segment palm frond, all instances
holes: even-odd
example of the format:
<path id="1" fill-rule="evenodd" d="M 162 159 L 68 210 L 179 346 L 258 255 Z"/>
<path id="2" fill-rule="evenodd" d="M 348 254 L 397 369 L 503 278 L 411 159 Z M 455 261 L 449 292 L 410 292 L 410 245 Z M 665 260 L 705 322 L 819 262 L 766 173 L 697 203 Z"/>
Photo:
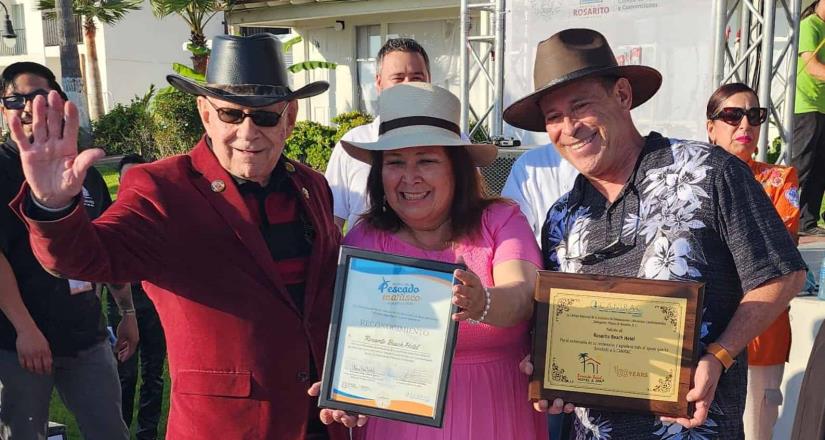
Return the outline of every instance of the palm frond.
<path id="1" fill-rule="evenodd" d="M 77 16 L 81 16 L 85 19 L 93 18 L 98 20 L 103 23 L 112 25 L 124 18 L 128 12 L 141 9 L 142 0 L 102 0 L 98 1 L 82 0 L 74 0 L 72 6 L 72 13 Z M 48 19 L 56 19 L 55 0 L 39 0 L 36 8 L 44 12 L 44 17 Z"/>
<path id="2" fill-rule="evenodd" d="M 290 39 L 283 43 L 282 48 L 285 53 L 290 51 L 292 47 L 296 44 L 301 42 L 303 38 L 299 35 Z"/>
<path id="3" fill-rule="evenodd" d="M 324 61 L 313 61 L 311 60 L 298 63 L 292 65 L 287 68 L 292 74 L 297 73 L 306 70 L 310 70 L 318 68 L 335 69 L 338 64 Z"/>
<path id="4" fill-rule="evenodd" d="M 193 69 L 185 65 L 178 63 L 173 63 L 173 70 L 180 75 L 187 78 L 203 83 L 205 82 L 205 75 L 197 72 Z"/>

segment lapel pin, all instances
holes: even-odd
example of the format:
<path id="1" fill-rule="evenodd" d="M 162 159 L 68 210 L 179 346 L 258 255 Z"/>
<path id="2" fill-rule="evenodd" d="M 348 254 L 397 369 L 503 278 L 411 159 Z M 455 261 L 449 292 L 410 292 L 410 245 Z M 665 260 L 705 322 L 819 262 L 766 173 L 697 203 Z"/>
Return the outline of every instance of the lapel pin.
<path id="1" fill-rule="evenodd" d="M 224 181 L 220 179 L 218 179 L 211 182 L 211 190 L 214 192 L 219 193 L 223 192 L 226 188 L 226 185 Z"/>
<path id="2" fill-rule="evenodd" d="M 284 166 L 287 171 L 291 173 L 293 173 L 295 172 L 295 168 L 293 164 L 289 162 L 286 162 Z"/>

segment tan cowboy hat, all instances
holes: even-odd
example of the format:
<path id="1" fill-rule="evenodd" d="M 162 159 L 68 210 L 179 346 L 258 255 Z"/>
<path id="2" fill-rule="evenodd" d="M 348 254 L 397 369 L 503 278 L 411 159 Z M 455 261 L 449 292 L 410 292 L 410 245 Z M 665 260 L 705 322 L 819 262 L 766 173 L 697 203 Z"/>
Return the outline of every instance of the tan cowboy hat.
<path id="1" fill-rule="evenodd" d="M 249 107 L 261 107 L 284 101 L 312 97 L 324 92 L 330 87 L 326 81 L 312 82 L 295 91 L 289 87 L 287 72 L 283 58 L 282 45 L 274 35 L 267 33 L 262 33 L 246 37 L 227 35 L 218 35 L 213 38 L 212 49 L 205 77 L 205 84 L 174 74 L 167 76 L 167 81 L 174 87 L 186 93 L 199 96 L 207 96 Z"/>
<path id="2" fill-rule="evenodd" d="M 379 95 L 378 104 L 380 121 L 379 136 L 377 142 L 355 142 L 341 141 L 342 146 L 353 157 L 363 162 L 371 163 L 371 151 L 383 151 L 422 146 L 464 147 L 469 153 L 475 166 L 487 166 L 493 162 L 497 154 L 497 146 L 490 144 L 472 144 L 462 140 L 458 123 L 461 109 L 459 99 L 446 89 L 426 83 L 415 82 L 399 84 L 385 90 Z"/>
<path id="3" fill-rule="evenodd" d="M 619 66 L 609 44 L 601 33 L 588 29 L 568 29 L 559 32 L 538 44 L 534 64 L 534 83 L 535 91 L 510 105 L 503 113 L 503 119 L 510 125 L 530 131 L 541 132 L 545 131 L 545 118 L 537 102 L 544 96 L 560 87 L 580 79 L 599 76 L 612 76 L 625 78 L 630 82 L 632 90 L 632 108 L 639 106 L 652 97 L 660 87 L 663 78 L 657 70 L 647 66 L 631 65 Z"/>

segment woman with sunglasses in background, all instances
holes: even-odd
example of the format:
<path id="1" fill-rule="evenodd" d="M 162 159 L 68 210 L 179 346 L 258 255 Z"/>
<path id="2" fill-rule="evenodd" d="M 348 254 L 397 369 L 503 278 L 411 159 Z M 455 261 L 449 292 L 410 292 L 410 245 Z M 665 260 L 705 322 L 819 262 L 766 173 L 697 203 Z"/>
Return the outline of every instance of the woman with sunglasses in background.
<path id="1" fill-rule="evenodd" d="M 768 110 L 760 106 L 756 93 L 747 85 L 740 83 L 732 83 L 721 86 L 711 96 L 707 105 L 707 131 L 710 142 L 716 144 L 747 163 L 765 190 L 792 237 L 796 240 L 799 227 L 799 193 L 797 175 L 794 168 L 755 161 L 753 157 L 762 124 L 766 121 Z M 785 363 L 790 352 L 791 334 L 788 310 L 785 310 L 767 330 L 748 345 L 748 385 L 746 407 L 744 416 L 745 436 L 748 440 L 770 440 L 778 414 L 778 406 L 783 402 L 780 387 Z"/>

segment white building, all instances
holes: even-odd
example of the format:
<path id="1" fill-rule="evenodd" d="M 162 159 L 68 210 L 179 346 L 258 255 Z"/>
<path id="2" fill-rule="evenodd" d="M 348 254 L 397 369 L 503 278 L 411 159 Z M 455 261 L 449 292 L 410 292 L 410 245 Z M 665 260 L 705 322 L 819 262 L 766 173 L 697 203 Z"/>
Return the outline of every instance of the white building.
<path id="1" fill-rule="evenodd" d="M 301 102 L 300 118 L 329 124 L 331 118 L 341 113 L 356 109 L 375 114 L 376 91 L 374 87 L 375 57 L 379 49 L 389 37 L 411 37 L 423 45 L 430 58 L 433 84 L 447 88 L 459 96 L 461 73 L 459 51 L 462 43 L 459 25 L 460 0 L 402 0 L 338 1 L 288 0 L 272 1 L 240 0 L 233 10 L 226 14 L 226 23 L 234 33 L 246 34 L 255 31 L 248 28 L 288 28 L 293 35 L 300 35 L 304 40 L 291 49 L 291 60 L 296 63 L 306 60 L 334 62 L 339 66 L 333 70 L 318 68 L 293 75 L 293 86 L 298 87 L 311 81 L 324 80 L 330 83 L 329 92 Z M 473 100 L 485 98 L 478 89 L 473 91 Z"/>
<path id="2" fill-rule="evenodd" d="M 179 17 L 174 15 L 161 19 L 155 17 L 147 0 L 141 10 L 129 12 L 124 18 L 113 26 L 99 25 L 96 40 L 105 111 L 109 111 L 116 103 L 127 103 L 136 95 L 144 95 L 152 84 L 159 88 L 168 85 L 164 77 L 172 71 L 172 62 L 191 65 L 189 52 L 183 50 L 184 43 L 189 37 L 188 25 Z M 56 21 L 45 19 L 37 7 L 37 0 L 2 0 L 8 7 L 18 38 L 15 48 L 0 47 L 0 69 L 19 61 L 34 61 L 45 65 L 54 71 L 59 81 L 61 70 Z M 207 38 L 223 32 L 223 16 L 220 12 L 209 23 L 206 34 Z M 85 49 L 82 38 L 82 28 L 77 24 L 78 48 L 81 59 L 81 69 L 85 69 Z"/>

